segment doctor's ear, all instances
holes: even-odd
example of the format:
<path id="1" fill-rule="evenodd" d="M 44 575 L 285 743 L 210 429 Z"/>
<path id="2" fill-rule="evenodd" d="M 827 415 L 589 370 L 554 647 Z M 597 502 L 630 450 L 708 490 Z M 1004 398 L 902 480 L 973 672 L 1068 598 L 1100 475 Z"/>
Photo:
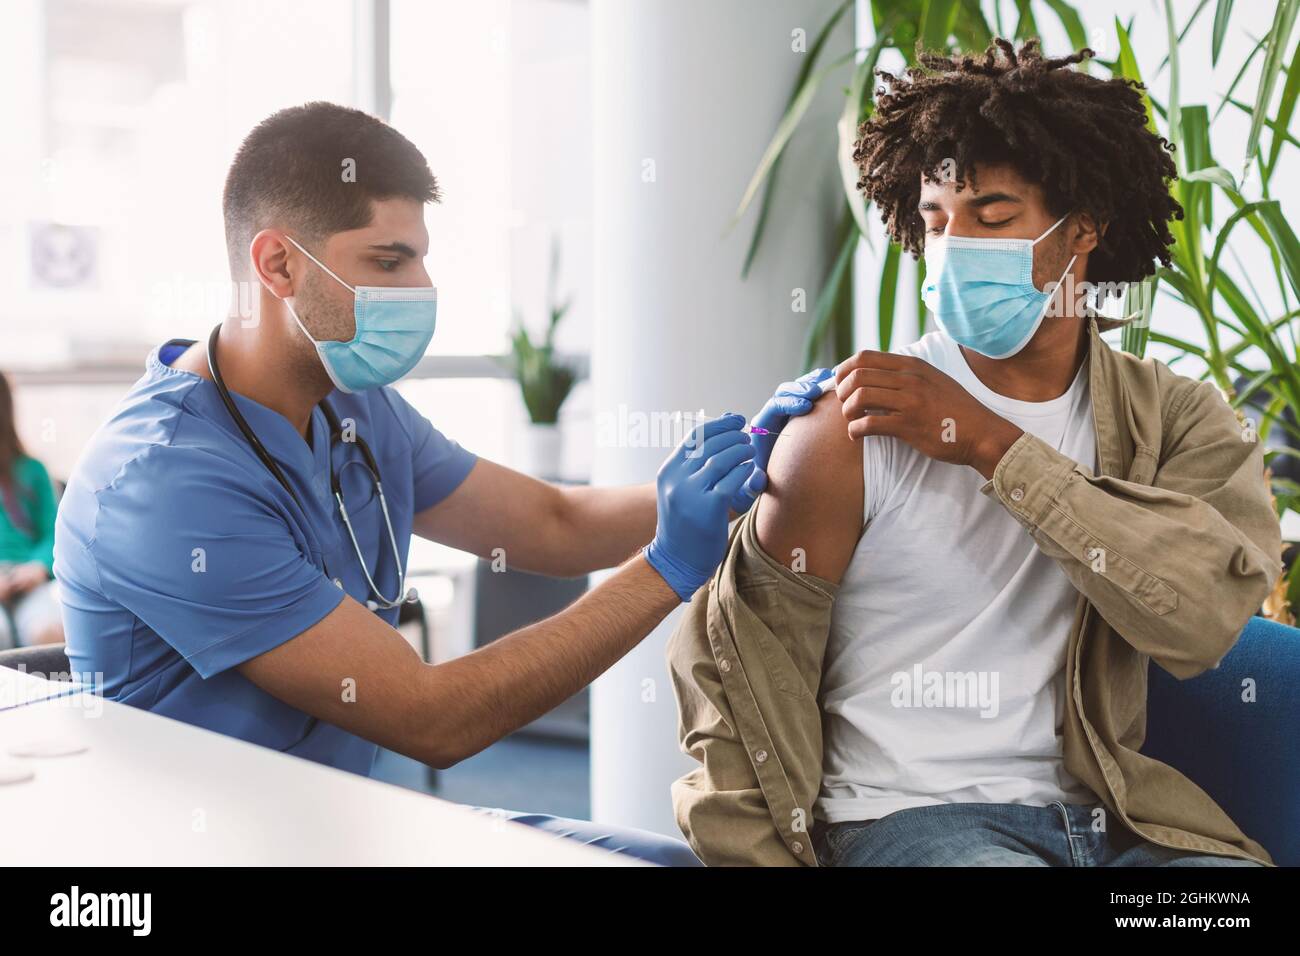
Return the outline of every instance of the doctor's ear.
<path id="1" fill-rule="evenodd" d="M 1072 231 L 1073 235 L 1070 245 L 1071 254 L 1080 255 L 1089 253 L 1096 248 L 1105 232 L 1106 224 L 1099 225 L 1090 213 L 1080 212 L 1075 218 Z"/>
<path id="2" fill-rule="evenodd" d="M 283 299 L 294 295 L 293 266 L 290 255 L 293 247 L 283 234 L 275 230 L 265 229 L 255 235 L 250 244 L 250 255 L 253 269 L 257 278 L 266 289 L 278 298 Z"/>

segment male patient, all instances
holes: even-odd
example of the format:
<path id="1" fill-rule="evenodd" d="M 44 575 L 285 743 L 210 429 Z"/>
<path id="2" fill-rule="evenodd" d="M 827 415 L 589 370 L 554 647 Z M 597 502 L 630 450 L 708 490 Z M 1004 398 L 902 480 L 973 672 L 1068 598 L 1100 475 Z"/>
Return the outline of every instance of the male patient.
<path id="1" fill-rule="evenodd" d="M 1000 40 L 982 57 L 924 57 L 924 71 L 892 78 L 856 148 L 861 190 L 878 206 L 892 238 L 927 264 L 922 296 L 940 327 L 898 353 L 863 352 L 838 366 L 838 391 L 789 428 L 771 455 L 768 492 L 738 530 L 714 586 L 698 595 L 668 649 L 682 713 L 682 745 L 702 766 L 673 786 L 678 819 L 700 858 L 709 863 L 834 865 L 1261 865 L 1273 862 L 1198 786 L 1172 768 L 1142 755 L 1148 660 L 1183 679 L 1217 665 L 1279 574 L 1279 533 L 1264 481 L 1261 447 L 1215 389 L 1108 347 L 1079 285 L 1136 282 L 1169 261 L 1169 220 L 1183 214 L 1167 188 L 1176 171 L 1165 144 L 1146 128 L 1140 92 L 1123 80 L 1100 80 L 1072 68 L 1091 51 L 1056 60 Z"/>

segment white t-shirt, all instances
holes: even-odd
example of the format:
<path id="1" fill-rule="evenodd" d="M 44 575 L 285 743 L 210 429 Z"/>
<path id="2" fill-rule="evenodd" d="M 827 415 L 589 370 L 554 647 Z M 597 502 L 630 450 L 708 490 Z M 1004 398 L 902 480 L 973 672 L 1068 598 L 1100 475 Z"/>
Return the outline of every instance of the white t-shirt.
<path id="1" fill-rule="evenodd" d="M 1059 566 L 1037 548 L 1027 530 L 994 497 L 980 494 L 985 479 L 973 468 L 934 461 L 891 436 L 863 439 L 865 529 L 844 577 L 834 607 L 822 685 L 825 734 L 824 777 L 815 815 L 830 822 L 876 819 L 899 809 L 953 802 L 1045 804 L 1092 802 L 1094 794 L 1064 769 L 1061 744 L 1065 651 L 1078 595 Z M 995 393 L 978 381 L 953 339 L 938 330 L 900 351 L 922 358 L 946 373 L 988 408 L 1095 472 L 1096 444 L 1085 364 L 1066 394 L 1046 402 L 1022 402 Z"/>

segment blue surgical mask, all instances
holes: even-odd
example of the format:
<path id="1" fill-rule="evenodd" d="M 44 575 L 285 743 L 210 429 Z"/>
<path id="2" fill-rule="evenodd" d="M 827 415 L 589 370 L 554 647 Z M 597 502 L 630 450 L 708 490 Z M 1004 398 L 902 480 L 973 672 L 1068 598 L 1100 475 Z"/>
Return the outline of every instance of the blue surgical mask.
<path id="1" fill-rule="evenodd" d="M 1057 283 L 1047 293 L 1036 289 L 1032 279 L 1034 246 L 1066 220 L 1064 216 L 1035 240 L 951 236 L 927 245 L 925 253 L 926 273 L 922 294 L 923 301 L 952 340 L 990 358 L 1003 359 L 1020 352 L 1034 336 L 1044 316 Z M 1073 256 L 1064 272 L 1074 263 Z"/>
<path id="2" fill-rule="evenodd" d="M 338 389 L 350 393 L 391 384 L 409 372 L 424 354 L 434 332 L 436 321 L 437 292 L 435 287 L 353 287 L 340 278 L 291 237 L 286 235 L 287 239 L 324 271 L 354 294 L 355 333 L 350 341 L 317 341 L 312 337 L 287 301 L 286 306 L 303 333 L 315 346 L 325 371 Z"/>

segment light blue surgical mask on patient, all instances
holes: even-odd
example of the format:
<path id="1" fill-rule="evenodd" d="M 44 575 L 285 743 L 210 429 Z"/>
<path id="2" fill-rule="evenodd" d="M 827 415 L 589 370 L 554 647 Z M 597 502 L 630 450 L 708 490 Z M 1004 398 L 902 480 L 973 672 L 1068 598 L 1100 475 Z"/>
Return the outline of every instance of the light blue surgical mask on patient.
<path id="1" fill-rule="evenodd" d="M 436 322 L 437 292 L 435 287 L 390 287 L 350 286 L 291 237 L 286 235 L 287 239 L 324 271 L 354 294 L 355 334 L 349 341 L 317 341 L 312 337 L 287 301 L 286 306 L 303 333 L 315 346 L 324 368 L 336 387 L 349 393 L 391 384 L 410 372 L 424 354 L 434 332 Z"/>
<path id="2" fill-rule="evenodd" d="M 928 244 L 925 253 L 926 273 L 922 293 L 923 301 L 949 336 L 961 345 L 994 359 L 1008 358 L 1023 349 L 1034 336 L 1046 312 L 1053 293 L 1037 290 L 1032 279 L 1034 246 L 1066 220 L 1068 213 L 1036 239 L 979 238 L 951 236 Z M 1061 277 L 1068 272 L 1076 257 L 1072 257 Z"/>

